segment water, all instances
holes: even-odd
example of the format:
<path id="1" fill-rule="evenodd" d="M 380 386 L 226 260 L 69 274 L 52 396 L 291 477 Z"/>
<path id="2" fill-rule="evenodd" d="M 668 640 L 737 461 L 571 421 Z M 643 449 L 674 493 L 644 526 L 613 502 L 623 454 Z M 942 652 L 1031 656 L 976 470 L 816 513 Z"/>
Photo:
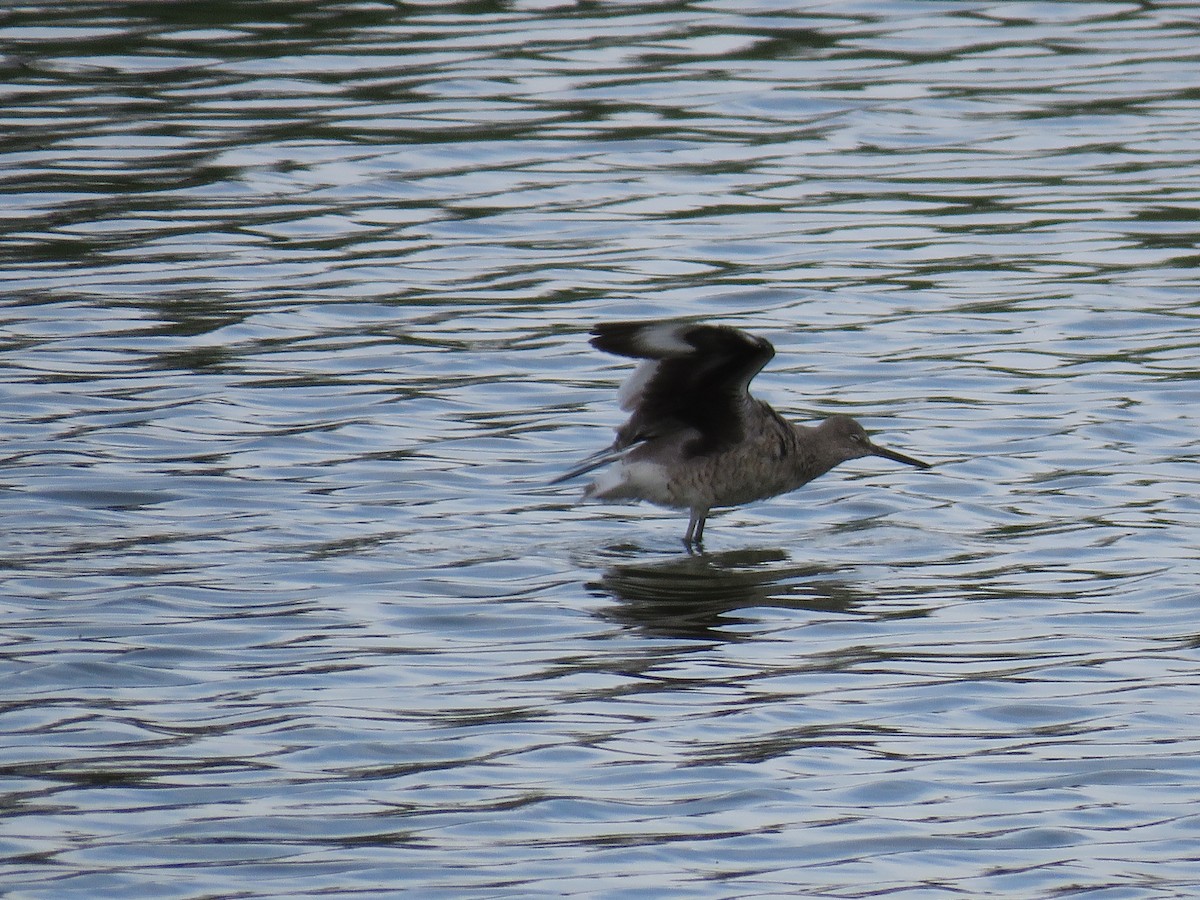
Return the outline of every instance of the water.
<path id="1" fill-rule="evenodd" d="M 1198 25 L 1189 5 L 1113 3 L 316 4 L 16 4 L 0 19 L 3 491 L 0 881 L 11 898 L 355 895 L 756 897 L 989 896 L 1184 897 L 1200 893 L 1200 747 L 1196 464 Z M 849 411 L 886 443 L 938 464 L 924 473 L 869 459 L 847 465 L 792 496 L 715 516 L 702 557 L 683 553 L 684 514 L 642 507 L 580 506 L 546 481 L 609 440 L 624 362 L 590 351 L 583 332 L 596 320 L 680 314 L 736 323 L 772 338 L 779 354 L 755 388 L 797 419 Z"/>

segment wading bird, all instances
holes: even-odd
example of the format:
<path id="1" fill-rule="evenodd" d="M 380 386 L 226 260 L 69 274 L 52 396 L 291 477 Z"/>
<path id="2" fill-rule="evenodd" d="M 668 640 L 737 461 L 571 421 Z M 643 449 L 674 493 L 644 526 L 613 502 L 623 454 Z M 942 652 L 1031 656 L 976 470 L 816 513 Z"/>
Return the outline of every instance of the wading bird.
<path id="1" fill-rule="evenodd" d="M 729 326 L 653 321 L 599 324 L 591 330 L 593 346 L 602 351 L 643 361 L 618 391 L 619 406 L 630 414 L 611 446 L 586 459 L 552 483 L 558 483 L 613 463 L 585 489 L 584 499 L 639 500 L 691 511 L 684 542 L 689 548 L 701 544 L 707 517 L 711 509 L 741 505 L 795 490 L 843 462 L 872 455 L 924 469 L 931 465 L 874 443 L 859 423 L 846 415 L 834 415 L 813 428 L 788 422 L 768 404 L 751 396 L 747 387 L 775 353 L 769 341 Z"/>

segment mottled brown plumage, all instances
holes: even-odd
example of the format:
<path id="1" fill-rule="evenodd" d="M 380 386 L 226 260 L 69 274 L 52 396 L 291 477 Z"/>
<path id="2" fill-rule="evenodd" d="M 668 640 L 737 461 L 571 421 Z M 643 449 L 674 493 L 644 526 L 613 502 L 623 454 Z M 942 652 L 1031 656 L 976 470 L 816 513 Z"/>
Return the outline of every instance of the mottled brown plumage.
<path id="1" fill-rule="evenodd" d="M 585 491 L 584 497 L 606 500 L 643 499 L 666 507 L 690 509 L 691 517 L 684 541 L 690 546 L 701 542 L 707 513 L 714 508 L 736 506 L 792 491 L 847 460 L 872 455 L 927 469 L 929 464 L 872 443 L 864 429 L 851 417 L 835 415 L 813 428 L 788 422 L 766 403 L 749 395 L 749 382 L 775 354 L 770 342 L 731 327 L 658 321 L 599 324 L 593 330 L 593 347 L 643 361 L 618 394 L 621 407 L 631 413 L 612 444 L 555 481 L 562 481 L 611 463 L 618 464 L 600 475 Z"/>

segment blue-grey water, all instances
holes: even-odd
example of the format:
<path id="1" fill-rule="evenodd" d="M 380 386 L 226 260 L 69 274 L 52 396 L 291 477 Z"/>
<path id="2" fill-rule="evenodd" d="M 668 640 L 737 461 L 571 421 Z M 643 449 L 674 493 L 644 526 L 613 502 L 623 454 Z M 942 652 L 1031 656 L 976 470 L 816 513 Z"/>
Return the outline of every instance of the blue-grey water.
<path id="1" fill-rule="evenodd" d="M 1191 4 L 1115 2 L 579 3 L 15 3 L 0 12 L 0 392 L 0 892 L 9 898 L 411 896 L 435 897 L 1194 897 L 1200 894 L 1200 293 L 1200 18 Z M 885 443 L 937 464 L 925 473 L 873 459 L 849 464 L 791 496 L 714 516 L 703 555 L 683 552 L 684 514 L 641 506 L 575 505 L 578 487 L 546 482 L 610 439 L 627 362 L 592 351 L 585 332 L 597 320 L 684 315 L 737 324 L 769 337 L 779 350 L 755 390 L 800 421 L 849 411 Z"/>

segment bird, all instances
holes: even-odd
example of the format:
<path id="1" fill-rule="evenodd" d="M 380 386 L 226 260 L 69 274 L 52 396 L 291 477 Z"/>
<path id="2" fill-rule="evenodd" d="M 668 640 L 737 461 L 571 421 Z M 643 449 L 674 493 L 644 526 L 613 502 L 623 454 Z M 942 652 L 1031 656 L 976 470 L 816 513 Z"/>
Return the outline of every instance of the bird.
<path id="1" fill-rule="evenodd" d="M 926 470 L 931 464 L 874 443 L 859 422 L 846 415 L 832 415 L 813 427 L 790 422 L 765 402 L 750 395 L 749 383 L 776 354 L 770 341 L 729 325 L 660 320 L 599 323 L 592 328 L 590 344 L 600 351 L 641 361 L 617 393 L 618 404 L 630 417 L 617 430 L 615 441 L 551 482 L 557 484 L 607 466 L 586 488 L 582 498 L 607 501 L 645 500 L 664 507 L 689 510 L 690 519 L 682 542 L 690 549 L 702 546 L 705 524 L 711 510 L 739 506 L 794 491 L 845 461 L 872 455 Z"/>

